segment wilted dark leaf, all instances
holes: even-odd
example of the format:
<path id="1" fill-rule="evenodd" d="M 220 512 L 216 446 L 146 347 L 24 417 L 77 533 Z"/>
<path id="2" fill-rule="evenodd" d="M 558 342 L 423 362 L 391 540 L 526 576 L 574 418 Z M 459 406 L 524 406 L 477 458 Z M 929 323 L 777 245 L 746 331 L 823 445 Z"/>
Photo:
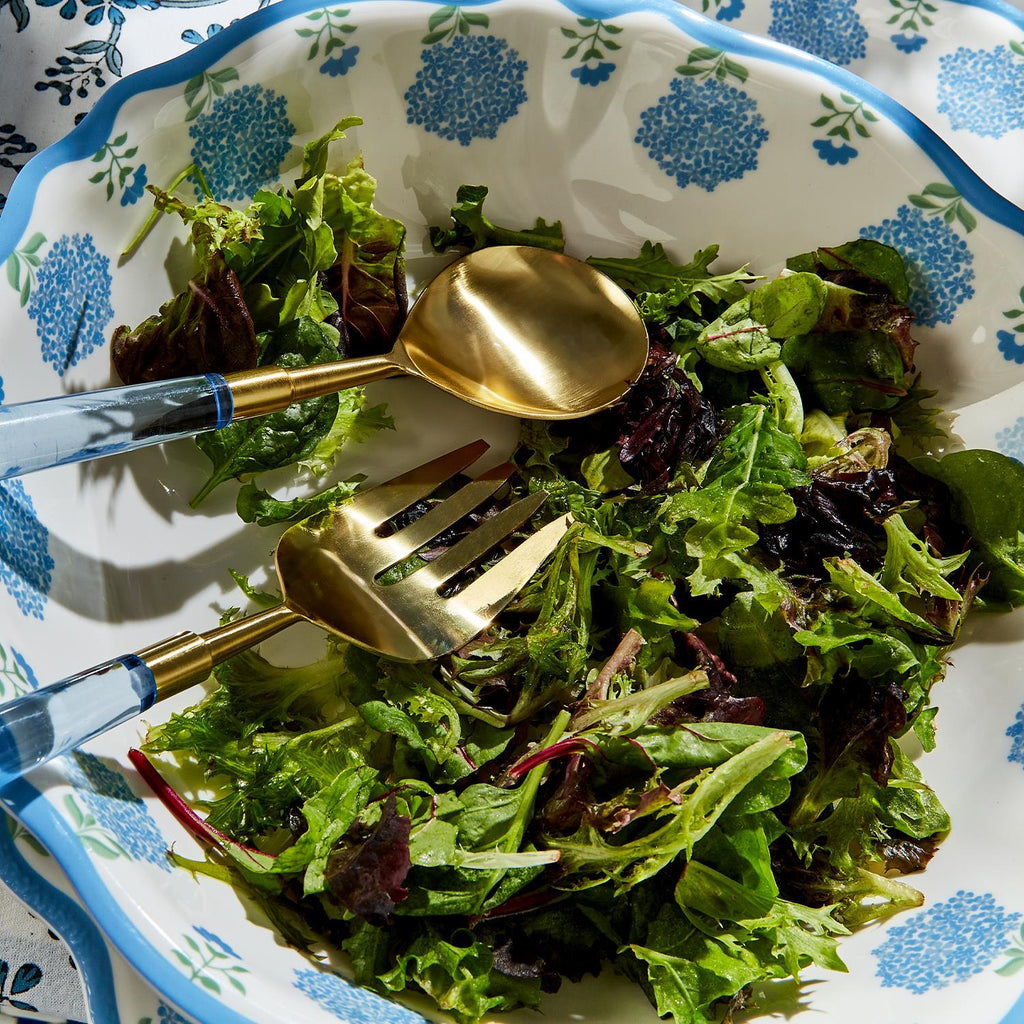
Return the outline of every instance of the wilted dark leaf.
<path id="1" fill-rule="evenodd" d="M 620 406 L 592 418 L 596 434 L 611 434 L 619 449 L 619 458 L 623 468 L 649 490 L 656 490 L 671 478 L 683 460 L 695 462 L 709 457 L 718 441 L 717 412 L 678 365 L 677 356 L 668 348 L 655 344 L 651 348 L 647 366 Z"/>

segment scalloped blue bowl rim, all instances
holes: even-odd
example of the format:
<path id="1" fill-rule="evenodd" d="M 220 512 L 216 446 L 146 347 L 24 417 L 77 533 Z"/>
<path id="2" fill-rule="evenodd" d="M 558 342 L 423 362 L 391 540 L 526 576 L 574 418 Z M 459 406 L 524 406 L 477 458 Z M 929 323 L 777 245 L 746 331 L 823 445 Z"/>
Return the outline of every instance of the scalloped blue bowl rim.
<path id="1" fill-rule="evenodd" d="M 121 912 L 108 909 L 105 883 L 57 812 L 37 788 L 24 778 L 2 788 L 0 798 L 49 849 L 100 926 L 98 930 L 86 912 L 31 869 L 18 853 L 0 862 L 12 865 L 22 892 L 42 896 L 36 905 L 45 916 L 48 909 L 64 923 L 63 932 L 88 983 L 87 994 L 95 1024 L 117 1024 L 111 962 L 99 930 L 162 996 L 198 1021 L 220 1024 L 241 1024 L 250 1020 L 194 985 L 169 962 Z M 1024 211 L 994 190 L 933 130 L 901 104 L 861 77 L 808 53 L 718 23 L 669 0 L 553 0 L 576 15 L 607 20 L 633 13 L 656 13 L 703 44 L 811 74 L 865 101 L 916 144 L 973 207 L 994 221 L 1024 236 Z M 68 162 L 89 158 L 107 139 L 120 108 L 134 95 L 186 82 L 240 44 L 276 24 L 322 6 L 322 0 L 283 0 L 239 20 L 185 54 L 135 73 L 113 84 L 71 133 L 29 159 L 16 178 L 0 218 L 0 263 L 14 250 L 25 231 L 40 183 L 50 171 Z M 1001 0 L 953 0 L 1003 17 L 1024 29 L 1024 14 Z M 1001 1024 L 1024 1024 L 1024 992 L 1001 1020 Z M 503 0 L 453 0 L 454 7 L 486 6 Z M 443 0 L 413 0 L 428 5 L 439 6 Z M 354 3 L 386 3 L 390 0 L 350 0 Z M 24 872 L 35 874 L 35 886 Z"/>

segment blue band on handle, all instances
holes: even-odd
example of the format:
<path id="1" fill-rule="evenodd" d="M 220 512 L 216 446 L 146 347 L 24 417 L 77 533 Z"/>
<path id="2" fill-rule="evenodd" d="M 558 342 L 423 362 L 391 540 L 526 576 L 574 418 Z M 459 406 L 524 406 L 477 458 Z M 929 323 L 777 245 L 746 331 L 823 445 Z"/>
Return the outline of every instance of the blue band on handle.
<path id="1" fill-rule="evenodd" d="M 127 654 L 118 659 L 123 666 L 129 671 L 132 687 L 139 699 L 139 712 L 147 710 L 154 704 L 157 694 L 157 686 L 152 672 L 147 664 L 136 654 Z"/>
<path id="2" fill-rule="evenodd" d="M 217 412 L 217 421 L 214 429 L 221 429 L 229 424 L 233 417 L 233 396 L 230 386 L 225 378 L 217 373 L 209 373 L 205 375 L 212 388 L 212 396 L 216 404 Z"/>

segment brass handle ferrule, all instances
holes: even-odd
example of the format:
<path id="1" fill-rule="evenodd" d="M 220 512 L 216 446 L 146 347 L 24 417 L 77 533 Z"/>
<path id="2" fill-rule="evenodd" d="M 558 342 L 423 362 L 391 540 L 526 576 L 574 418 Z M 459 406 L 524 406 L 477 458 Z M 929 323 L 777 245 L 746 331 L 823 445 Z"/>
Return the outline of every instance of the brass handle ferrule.
<path id="1" fill-rule="evenodd" d="M 214 667 L 233 655 L 253 646 L 290 625 L 303 619 L 302 615 L 283 604 L 231 622 L 200 635 L 186 631 L 135 652 L 151 671 L 156 687 L 156 699 L 161 700 L 207 679 Z"/>
<path id="2" fill-rule="evenodd" d="M 260 367 L 225 376 L 233 398 L 233 420 L 243 419 L 283 410 L 295 402 L 332 393 L 350 387 L 411 371 L 388 356 L 371 356 L 328 363 L 314 364 L 290 369 L 274 366 Z"/>
<path id="3" fill-rule="evenodd" d="M 158 700 L 171 696 L 190 686 L 203 681 L 210 675 L 214 664 L 203 638 L 190 631 L 185 631 L 174 636 L 136 652 L 140 659 L 145 662 L 153 676 Z"/>
<path id="4" fill-rule="evenodd" d="M 275 366 L 268 366 L 226 375 L 226 380 L 230 388 L 233 400 L 233 420 L 242 419 L 278 411 L 288 407 L 293 401 L 293 389 L 289 372 L 285 369 Z"/>

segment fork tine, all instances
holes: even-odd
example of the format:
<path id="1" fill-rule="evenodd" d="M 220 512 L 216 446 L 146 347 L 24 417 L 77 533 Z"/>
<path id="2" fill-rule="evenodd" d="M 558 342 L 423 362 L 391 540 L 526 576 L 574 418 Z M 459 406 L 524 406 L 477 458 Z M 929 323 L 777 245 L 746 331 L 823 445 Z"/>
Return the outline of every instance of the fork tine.
<path id="1" fill-rule="evenodd" d="M 463 487 L 453 495 L 436 505 L 408 526 L 389 537 L 382 539 L 381 562 L 390 567 L 423 546 L 468 514 L 498 490 L 507 480 L 516 467 L 507 462 L 489 470 Z"/>
<path id="2" fill-rule="evenodd" d="M 423 568 L 421 572 L 429 575 L 432 581 L 438 586 L 479 559 L 514 530 L 526 522 L 548 497 L 547 492 L 539 491 L 515 502 L 478 526 L 466 536 Z M 412 573 L 406 580 L 413 580 L 421 573 Z"/>
<path id="3" fill-rule="evenodd" d="M 525 585 L 544 561 L 554 550 L 573 522 L 572 515 L 566 514 L 551 522 L 525 540 L 516 548 L 452 598 L 451 602 L 457 602 L 485 620 L 489 621 L 500 612 Z"/>
<path id="4" fill-rule="evenodd" d="M 417 501 L 427 496 L 443 482 L 467 467 L 489 448 L 488 443 L 481 439 L 432 460 L 358 494 L 346 508 L 346 514 L 360 523 L 366 530 L 374 529 Z"/>

